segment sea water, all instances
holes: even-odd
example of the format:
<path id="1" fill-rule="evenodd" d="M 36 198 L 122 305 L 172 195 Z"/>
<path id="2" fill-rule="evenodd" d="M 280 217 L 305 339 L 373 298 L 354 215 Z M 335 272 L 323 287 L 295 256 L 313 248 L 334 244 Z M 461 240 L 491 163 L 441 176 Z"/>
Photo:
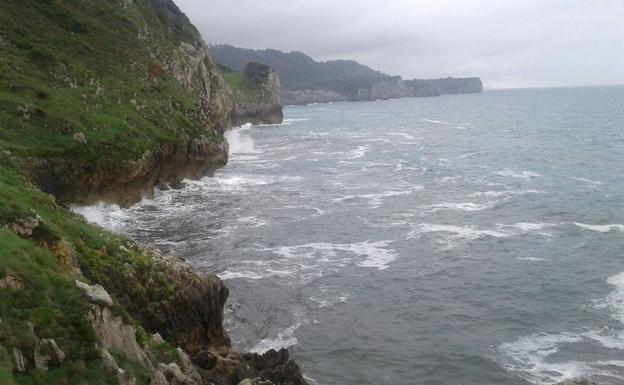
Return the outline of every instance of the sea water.
<path id="1" fill-rule="evenodd" d="M 230 289 L 225 321 L 236 348 L 258 352 L 288 347 L 312 384 L 552 384 L 569 377 L 588 376 L 602 384 L 624 384 L 624 87 L 597 87 L 495 91 L 473 94 L 374 102 L 342 103 L 285 108 L 284 124 L 236 128 L 227 134 L 231 152 L 229 164 L 210 178 L 188 182 L 183 190 L 157 191 L 156 196 L 125 211 L 104 206 L 79 209 L 91 219 L 185 258 L 196 268 L 216 272 Z"/>

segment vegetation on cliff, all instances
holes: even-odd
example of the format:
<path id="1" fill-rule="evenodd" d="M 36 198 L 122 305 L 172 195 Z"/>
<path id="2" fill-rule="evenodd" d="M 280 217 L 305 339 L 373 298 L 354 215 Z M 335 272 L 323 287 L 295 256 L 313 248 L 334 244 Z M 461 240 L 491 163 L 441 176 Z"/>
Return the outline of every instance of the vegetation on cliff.
<path id="1" fill-rule="evenodd" d="M 229 291 L 215 275 L 196 272 L 179 260 L 92 225 L 68 209 L 70 203 L 102 199 L 129 205 L 158 184 L 174 184 L 184 177 L 204 175 L 227 161 L 227 146 L 222 133 L 229 126 L 232 103 L 227 88 L 197 31 L 171 0 L 5 0 L 0 6 L 0 383 L 4 385 L 142 384 L 164 385 L 235 384 L 247 377 L 275 380 L 275 384 L 304 383 L 298 367 L 283 352 L 277 359 L 256 355 L 242 355 L 232 349 L 223 325 L 223 307 Z"/>
<path id="2" fill-rule="evenodd" d="M 438 96 L 444 94 L 481 92 L 482 86 L 480 78 L 451 78 L 420 80 L 404 80 L 399 76 L 391 76 L 351 60 L 336 60 L 319 62 L 300 52 L 283 52 L 271 49 L 263 50 L 254 50 L 234 47 L 229 45 L 218 45 L 209 47 L 214 58 L 220 64 L 241 72 L 249 62 L 258 62 L 274 68 L 279 74 L 281 81 L 281 99 L 284 104 L 302 104 L 341 101 L 353 101 L 387 99 L 407 97 Z"/>

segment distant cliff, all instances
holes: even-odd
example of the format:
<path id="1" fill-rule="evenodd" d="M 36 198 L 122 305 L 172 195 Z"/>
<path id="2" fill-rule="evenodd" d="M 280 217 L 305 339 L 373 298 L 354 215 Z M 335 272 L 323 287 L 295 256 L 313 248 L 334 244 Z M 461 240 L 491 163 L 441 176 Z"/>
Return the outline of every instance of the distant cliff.
<path id="1" fill-rule="evenodd" d="M 286 105 L 297 104 L 323 103 L 341 101 L 360 101 L 409 97 L 418 97 L 437 96 L 445 94 L 469 93 L 482 92 L 482 84 L 480 78 L 450 78 L 422 80 L 405 80 L 398 76 L 391 76 L 350 60 L 339 60 L 319 62 L 300 52 L 283 52 L 271 49 L 263 50 L 244 49 L 226 45 L 210 46 L 211 54 L 217 63 L 231 68 L 235 71 L 242 71 L 248 62 L 258 62 L 274 68 L 279 74 L 281 79 L 281 102 Z"/>
<path id="2" fill-rule="evenodd" d="M 223 66 L 220 67 L 222 73 L 228 84 L 234 104 L 230 117 L 232 126 L 240 126 L 247 123 L 256 124 L 277 124 L 283 122 L 283 116 L 282 107 L 280 99 L 280 79 L 276 71 L 266 65 L 252 62 L 246 65 L 241 73 L 235 72 L 228 68 Z"/>

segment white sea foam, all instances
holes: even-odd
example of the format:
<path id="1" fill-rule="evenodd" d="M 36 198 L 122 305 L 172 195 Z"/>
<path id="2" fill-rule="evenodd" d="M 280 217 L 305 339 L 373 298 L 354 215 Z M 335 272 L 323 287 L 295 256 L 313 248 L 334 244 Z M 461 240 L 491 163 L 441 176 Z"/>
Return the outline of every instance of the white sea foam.
<path id="1" fill-rule="evenodd" d="M 314 264 L 327 264 L 337 266 L 344 266 L 349 263 L 353 263 L 358 266 L 378 269 L 383 270 L 387 268 L 389 264 L 395 260 L 397 256 L 395 250 L 388 248 L 390 241 L 379 241 L 375 242 L 368 241 L 348 244 L 337 244 L 321 242 L 304 244 L 293 246 L 283 246 L 271 249 L 274 252 L 288 259 L 292 259 L 300 261 L 308 259 Z"/>
<path id="2" fill-rule="evenodd" d="M 624 323 L 624 272 L 608 278 L 606 282 L 616 288 L 605 298 L 601 300 L 595 301 L 595 307 L 601 309 L 607 309 L 611 311 L 614 318 L 618 320 L 622 323 Z"/>
<path id="3" fill-rule="evenodd" d="M 575 177 L 569 176 L 568 178 L 579 181 L 587 183 L 593 186 L 594 187 L 596 187 L 600 185 L 603 185 L 603 182 L 586 178 L 579 177 Z"/>
<path id="4" fill-rule="evenodd" d="M 468 211 L 466 212 L 474 211 L 478 211 L 491 208 L 495 204 L 490 202 L 482 204 L 469 202 L 454 203 L 452 202 L 445 202 L 443 203 L 430 205 L 423 207 L 430 209 L 426 212 L 434 212 L 444 210 L 451 210 Z"/>
<path id="5" fill-rule="evenodd" d="M 119 230 L 123 227 L 121 221 L 124 217 L 124 211 L 119 205 L 100 202 L 90 206 L 80 206 L 74 205 L 70 207 L 71 211 L 81 215 L 89 222 L 99 225 L 107 229 L 114 230 Z"/>
<path id="6" fill-rule="evenodd" d="M 424 188 L 424 186 L 411 186 L 410 188 L 403 190 L 392 190 L 380 193 L 370 194 L 348 195 L 341 197 L 333 199 L 333 202 L 336 203 L 358 199 L 365 199 L 369 200 L 369 204 L 374 207 L 379 207 L 383 202 L 385 198 L 397 196 L 408 195 L 413 193 Z"/>
<path id="7" fill-rule="evenodd" d="M 223 280 L 227 280 L 240 278 L 249 279 L 260 279 L 265 278 L 265 276 L 256 272 L 248 271 L 236 271 L 226 270 L 220 273 L 217 273 L 217 276 Z"/>
<path id="8" fill-rule="evenodd" d="M 480 229 L 468 226 L 438 225 L 440 224 L 421 224 L 416 226 L 414 230 L 410 232 L 409 236 L 414 238 L 417 234 L 442 232 L 453 234 L 448 238 L 455 239 L 462 239 L 473 240 L 486 238 L 490 237 L 495 238 L 502 238 L 510 236 L 502 231 Z"/>
<path id="9" fill-rule="evenodd" d="M 229 145 L 229 152 L 232 154 L 255 154 L 263 152 L 256 149 L 254 143 L 253 139 L 248 135 L 243 132 L 251 128 L 251 125 L 247 124 L 239 128 L 235 128 L 225 133 L 225 137 L 227 138 Z"/>
<path id="10" fill-rule="evenodd" d="M 321 287 L 318 295 L 312 296 L 309 299 L 314 302 L 318 303 L 318 307 L 323 308 L 333 306 L 340 303 L 347 303 L 349 296 L 349 294 L 330 288 L 324 286 Z"/>
<path id="11" fill-rule="evenodd" d="M 248 216 L 246 217 L 241 217 L 237 218 L 237 221 L 245 224 L 250 227 L 259 227 L 266 226 L 267 222 L 258 218 L 254 216 Z"/>
<path id="12" fill-rule="evenodd" d="M 441 125 L 448 125 L 451 123 L 444 121 L 428 119 L 422 119 L 422 121 L 429 123 Z"/>
<path id="13" fill-rule="evenodd" d="M 387 134 L 389 135 L 400 136 L 406 139 L 410 140 L 414 140 L 415 138 L 412 136 L 408 134 L 400 132 L 388 132 Z"/>
<path id="14" fill-rule="evenodd" d="M 534 190 L 501 190 L 499 191 L 492 191 L 476 192 L 469 195 L 472 197 L 495 197 L 520 195 L 531 194 L 546 194 L 546 191 Z"/>
<path id="15" fill-rule="evenodd" d="M 618 360 L 574 361 L 557 362 L 551 357 L 554 354 L 571 346 L 574 352 L 584 348 L 574 345 L 583 344 L 597 344 L 608 349 L 617 349 L 624 352 L 624 331 L 605 328 L 599 329 L 587 329 L 571 332 L 565 332 L 552 334 L 542 333 L 521 337 L 517 341 L 500 345 L 498 351 L 502 354 L 500 358 L 504 367 L 511 371 L 519 373 L 530 382 L 540 384 L 553 384 L 566 379 L 582 377 L 603 376 L 619 380 L 624 380 L 624 361 Z M 603 299 L 594 301 L 594 307 L 598 309 L 606 309 L 610 311 L 615 319 L 624 324 L 624 272 L 606 279 L 608 283 L 615 288 Z"/>
<path id="16" fill-rule="evenodd" d="M 357 148 L 353 150 L 348 153 L 348 158 L 351 159 L 356 159 L 360 158 L 364 156 L 368 150 L 369 146 L 365 145 L 366 146 L 360 146 Z"/>
<path id="17" fill-rule="evenodd" d="M 529 179 L 540 177 L 541 175 L 537 173 L 529 171 L 521 171 L 519 172 L 508 169 L 504 169 L 500 171 L 497 171 L 495 174 L 500 176 L 507 177 L 517 178 L 527 180 L 531 180 Z"/>
<path id="18" fill-rule="evenodd" d="M 543 230 L 553 227 L 557 226 L 560 224 L 552 223 L 536 223 L 524 222 L 520 222 L 515 224 L 510 225 L 500 224 L 497 225 L 499 229 L 504 230 L 517 232 L 524 233 L 532 233 L 541 235 L 546 236 L 551 236 L 552 234 Z"/>
<path id="19" fill-rule="evenodd" d="M 607 233 L 613 231 L 624 231 L 624 225 L 622 224 L 616 224 L 598 225 L 594 225 L 586 224 L 575 222 L 574 224 L 579 227 L 589 230 L 603 233 Z"/>
<path id="20" fill-rule="evenodd" d="M 278 350 L 292 346 L 298 344 L 298 339 L 294 335 L 295 331 L 302 326 L 303 322 L 296 322 L 296 323 L 283 330 L 279 331 L 275 338 L 271 338 L 263 339 L 258 342 L 249 350 L 253 353 L 257 353 L 261 354 L 271 349 Z"/>
<path id="21" fill-rule="evenodd" d="M 540 262 L 545 260 L 543 258 L 533 257 L 519 257 L 518 260 L 523 260 L 535 262 Z"/>

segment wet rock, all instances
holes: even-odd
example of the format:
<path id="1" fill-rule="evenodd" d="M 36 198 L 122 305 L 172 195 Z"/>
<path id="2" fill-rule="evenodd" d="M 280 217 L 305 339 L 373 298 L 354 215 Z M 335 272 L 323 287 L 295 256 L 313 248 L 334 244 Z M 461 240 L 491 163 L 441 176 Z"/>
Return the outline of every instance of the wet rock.
<path id="1" fill-rule="evenodd" d="M 105 306 L 112 306 L 113 300 L 105 289 L 100 285 L 95 285 L 91 286 L 76 279 L 76 286 L 83 291 L 84 294 L 86 295 L 90 302 L 100 305 Z"/>
<path id="2" fill-rule="evenodd" d="M 39 226 L 40 222 L 39 218 L 29 217 L 24 217 L 16 220 L 8 226 L 9 228 L 18 235 L 24 237 L 32 236 L 33 230 Z"/>
<path id="3" fill-rule="evenodd" d="M 245 359 L 260 375 L 264 379 L 269 380 L 278 385 L 305 385 L 306 383 L 300 368 L 294 361 L 289 359 L 289 354 L 286 348 L 278 351 L 272 349 L 261 355 L 253 353 L 249 353 L 242 355 Z"/>
<path id="4" fill-rule="evenodd" d="M 76 132 L 78 133 L 74 133 L 72 138 L 73 138 L 74 141 L 79 143 L 82 144 L 87 144 L 87 142 L 86 138 L 84 134 L 80 132 Z"/>
<path id="5" fill-rule="evenodd" d="M 15 368 L 15 371 L 20 372 L 24 372 L 26 371 L 28 366 L 28 362 L 21 351 L 22 350 L 16 349 L 18 348 L 13 348 L 12 351 L 13 360 Z"/>

